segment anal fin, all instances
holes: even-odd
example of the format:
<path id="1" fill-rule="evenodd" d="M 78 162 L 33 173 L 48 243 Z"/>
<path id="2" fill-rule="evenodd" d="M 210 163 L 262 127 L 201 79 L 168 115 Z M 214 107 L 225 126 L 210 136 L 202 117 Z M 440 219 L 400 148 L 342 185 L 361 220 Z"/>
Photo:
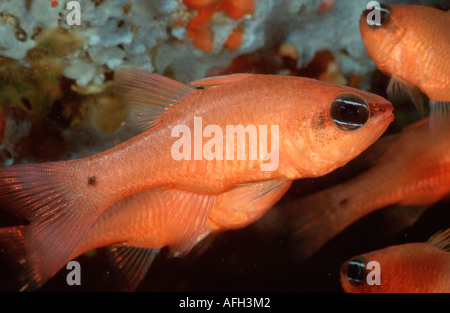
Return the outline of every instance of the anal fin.
<path id="1" fill-rule="evenodd" d="M 113 271 L 117 276 L 117 282 L 119 285 L 121 291 L 134 291 L 145 276 L 153 261 L 158 254 L 160 250 L 131 246 L 124 243 L 112 245 L 107 247 L 108 251 L 108 257 L 113 267 Z"/>

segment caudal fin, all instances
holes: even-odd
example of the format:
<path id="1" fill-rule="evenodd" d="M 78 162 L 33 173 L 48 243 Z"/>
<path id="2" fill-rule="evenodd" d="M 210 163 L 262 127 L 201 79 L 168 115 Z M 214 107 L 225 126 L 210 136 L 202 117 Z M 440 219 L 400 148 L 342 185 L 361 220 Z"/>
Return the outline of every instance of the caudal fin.
<path id="1" fill-rule="evenodd" d="M 17 226 L 17 227 L 0 228 L 0 259 L 2 260 L 3 270 L 1 281 L 2 289 L 10 290 L 18 290 L 22 291 L 40 288 L 42 280 L 36 268 L 37 258 L 30 249 L 29 244 L 32 244 L 29 237 L 30 233 L 26 231 L 29 226 Z"/>
<path id="2" fill-rule="evenodd" d="M 73 175 L 76 169 L 70 161 L 65 162 L 55 162 L 32 165 L 17 165 L 0 169 L 0 207 L 19 217 L 30 220 L 30 225 L 3 229 L 1 233 L 1 241 L 18 261 L 26 264 L 25 270 L 19 280 L 23 283 L 20 289 L 31 289 L 37 287 L 56 273 L 70 255 L 75 246 L 79 243 L 101 212 L 95 212 L 83 196 L 83 189 L 78 187 Z"/>

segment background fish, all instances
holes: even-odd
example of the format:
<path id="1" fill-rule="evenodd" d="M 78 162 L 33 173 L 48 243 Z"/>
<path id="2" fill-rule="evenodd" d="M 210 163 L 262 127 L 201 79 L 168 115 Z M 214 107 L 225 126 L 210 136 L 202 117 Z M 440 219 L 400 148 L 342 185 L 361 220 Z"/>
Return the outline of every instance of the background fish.
<path id="1" fill-rule="evenodd" d="M 313 194 L 292 203 L 289 215 L 291 222 L 295 229 L 294 239 L 299 253 L 305 258 L 311 255 L 325 243 L 357 220 L 375 211 L 391 205 L 400 205 L 404 208 L 396 208 L 397 213 L 401 218 L 406 219 L 405 227 L 411 225 L 420 215 L 426 207 L 440 200 L 450 193 L 450 125 L 441 125 L 439 137 L 431 133 L 427 118 L 404 129 L 400 136 L 395 136 L 389 148 L 376 165 L 358 176 L 346 182 Z"/>
<path id="2" fill-rule="evenodd" d="M 365 10 L 360 19 L 360 30 L 363 41 L 370 56 L 380 70 L 387 75 L 391 76 L 391 81 L 388 87 L 388 93 L 393 97 L 399 96 L 400 90 L 406 91 L 416 104 L 421 108 L 423 100 L 421 92 L 425 93 L 430 98 L 431 110 L 448 110 L 450 99 L 450 64 L 448 60 L 450 45 L 450 13 L 426 6 L 412 5 L 407 6 L 383 4 L 380 9 L 381 23 L 371 26 L 367 23 L 367 16 L 373 10 Z"/>
<path id="3" fill-rule="evenodd" d="M 188 210 L 178 210 L 188 193 L 169 189 L 163 189 L 158 191 L 148 190 L 134 194 L 116 202 L 102 214 L 72 253 L 65 263 L 88 251 L 101 247 L 108 246 L 108 252 L 110 260 L 117 277 L 117 285 L 120 290 L 127 291 L 133 291 L 147 272 L 151 264 L 161 248 L 168 246 L 173 252 L 177 252 L 180 246 L 192 238 L 194 244 L 200 241 L 210 233 L 231 229 L 240 228 L 256 220 L 282 196 L 290 186 L 292 182 L 285 182 L 280 186 L 274 185 L 272 190 L 254 200 L 258 187 L 251 190 L 244 187 L 219 195 L 206 221 L 196 221 L 194 213 Z M 0 245 L 6 249 L 18 259 L 27 258 L 26 253 L 32 254 L 33 248 L 31 243 L 24 240 L 23 234 L 27 232 L 30 226 L 16 226 L 0 229 Z M 33 263 L 40 262 L 39 254 L 29 261 L 23 261 L 20 268 L 22 273 L 17 281 L 9 283 L 23 290 L 31 290 L 42 286 L 46 281 L 47 277 L 41 277 Z M 61 268 L 54 268 L 54 273 Z M 190 250 L 184 250 L 185 255 Z"/>
<path id="4" fill-rule="evenodd" d="M 444 232 L 435 235 L 426 243 L 413 243 L 393 246 L 372 252 L 353 258 L 342 265 L 340 273 L 341 282 L 343 289 L 347 292 L 360 292 L 367 293 L 371 292 L 408 293 L 450 293 L 450 228 Z M 379 262 L 381 278 L 379 284 L 369 285 L 367 282 L 367 263 L 371 261 Z"/>
<path id="5" fill-rule="evenodd" d="M 20 255 L 26 255 L 36 281 L 45 281 L 61 267 L 98 217 L 110 205 L 128 195 L 147 189 L 165 186 L 177 191 L 171 200 L 178 204 L 171 214 L 187 211 L 191 213 L 193 225 L 198 225 L 197 232 L 202 233 L 205 221 L 219 194 L 238 188 L 258 191 L 251 200 L 284 185 L 283 181 L 323 175 L 348 162 L 375 141 L 384 131 L 392 120 L 392 105 L 381 97 L 350 88 L 297 77 L 262 75 L 237 75 L 204 79 L 187 86 L 158 75 L 136 70 L 124 70 L 118 74 L 118 84 L 146 131 L 128 141 L 100 154 L 83 159 L 34 165 L 21 165 L 0 169 L 0 199 L 4 208 L 22 218 L 29 219 L 32 225 L 10 232 L 3 232 L 3 236 L 10 236 L 11 240 L 1 239 L 12 247 L 19 239 L 28 250 Z M 171 155 L 172 142 L 171 129 L 181 124 L 193 128 L 194 116 L 201 116 L 205 125 L 218 125 L 223 129 L 228 125 L 280 125 L 280 142 L 279 147 L 280 163 L 277 170 L 270 172 L 260 170 L 262 156 L 255 160 L 174 160 Z M 189 236 L 177 245 L 178 253 L 184 253 L 190 250 L 197 240 L 197 236 Z M 216 221 L 219 225 L 225 221 Z"/>

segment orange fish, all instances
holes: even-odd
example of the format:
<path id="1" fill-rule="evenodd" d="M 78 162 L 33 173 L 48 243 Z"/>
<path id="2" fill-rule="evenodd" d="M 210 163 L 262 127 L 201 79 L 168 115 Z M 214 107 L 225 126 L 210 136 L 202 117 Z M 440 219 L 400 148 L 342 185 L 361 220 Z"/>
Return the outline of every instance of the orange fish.
<path id="1" fill-rule="evenodd" d="M 363 41 L 370 56 L 380 70 L 391 77 L 391 81 L 388 87 L 388 93 L 394 97 L 398 96 L 400 90 L 406 91 L 416 104 L 421 108 L 421 92 L 425 93 L 430 99 L 431 110 L 440 110 L 440 106 L 449 106 L 450 98 L 450 64 L 449 60 L 450 38 L 450 13 L 425 6 L 413 5 L 407 6 L 382 4 L 380 8 L 364 11 L 360 20 L 360 30 Z M 371 15 L 376 17 L 377 9 L 379 14 L 379 20 L 369 26 L 368 19 L 372 20 Z"/>
<path id="2" fill-rule="evenodd" d="M 215 232 L 244 227 L 258 219 L 289 189 L 291 182 L 287 181 L 278 186 L 274 184 L 265 194 L 255 198 L 261 188 L 267 189 L 264 182 L 249 189 L 244 186 L 219 195 L 211 210 L 206 222 L 195 218 L 195 212 L 178 209 L 189 196 L 188 192 L 167 189 L 161 190 L 147 190 L 134 194 L 116 202 L 102 214 L 72 253 L 65 263 L 92 249 L 107 246 L 113 268 L 116 272 L 120 289 L 124 291 L 133 291 L 145 275 L 155 257 L 161 248 L 168 246 L 175 253 L 182 251 L 184 255 L 191 247 L 186 246 L 186 242 L 194 238 L 192 245 L 199 242 L 209 234 Z M 42 277 L 39 271 L 40 258 L 27 258 L 26 254 L 31 254 L 33 250 L 32 243 L 24 239 L 24 235 L 30 230 L 30 226 L 18 226 L 0 229 L 0 245 L 6 253 L 12 254 L 17 260 L 24 259 L 21 264 L 23 271 L 15 285 L 20 290 L 31 290 L 42 286 L 49 277 Z M 61 269 L 56 267 L 53 273 Z"/>
<path id="3" fill-rule="evenodd" d="M 254 190 L 252 197 L 240 199 L 255 199 L 274 189 L 281 189 L 285 182 L 306 177 L 321 176 L 345 164 L 369 146 L 382 134 L 393 119 L 391 103 L 381 97 L 355 89 L 305 78 L 284 76 L 240 74 L 205 79 L 185 85 L 157 74 L 131 69 L 123 69 L 116 72 L 116 86 L 132 109 L 132 114 L 144 129 L 142 133 L 111 149 L 90 157 L 74 160 L 31 165 L 17 165 L 0 169 L 0 199 L 1 207 L 31 222 L 31 226 L 24 229 L 21 235 L 32 247 L 26 254 L 32 264 L 35 281 L 48 279 L 66 261 L 94 223 L 109 206 L 127 196 L 144 190 L 166 188 L 176 191 L 171 202 L 178 204 L 166 213 L 180 223 L 176 216 L 189 212 L 189 222 L 200 227 L 196 230 L 199 234 L 219 194 L 230 192 L 238 200 L 233 190 Z M 181 253 L 188 251 L 196 243 L 197 235 L 191 235 L 175 248 Z M 268 132 L 260 131 L 259 149 L 269 140 L 268 149 L 256 151 L 256 144 L 249 144 L 259 128 Z M 221 147 L 230 128 L 234 128 L 225 147 Z M 217 219 L 219 225 L 225 217 L 218 214 Z M 245 131 L 242 137 L 238 133 L 239 126 Z M 267 171 L 266 165 L 275 165 Z"/>
<path id="4" fill-rule="evenodd" d="M 397 212 L 393 214 L 404 220 L 406 224 L 413 223 L 426 207 L 431 205 L 450 194 L 450 124 L 442 123 L 434 124 L 440 128 L 434 132 L 430 131 L 428 117 L 404 129 L 400 135 L 395 135 L 387 139 L 391 145 L 374 166 L 365 172 L 348 181 L 308 196 L 295 203 L 290 211 L 296 230 L 296 240 L 300 239 L 299 250 L 304 257 L 308 257 L 330 239 L 359 219 L 375 211 L 391 205 L 398 205 L 403 207 L 396 208 Z"/>
<path id="5" fill-rule="evenodd" d="M 392 246 L 356 257 L 344 263 L 341 268 L 340 275 L 341 284 L 345 292 L 378 293 L 450 293 L 450 228 L 447 231 L 437 234 L 430 238 L 427 243 L 414 243 Z M 375 270 L 379 270 L 380 278 L 378 282 L 375 278 L 367 269 Z M 367 264 L 372 261 L 378 262 L 379 266 Z M 366 276 L 371 275 L 370 279 Z"/>

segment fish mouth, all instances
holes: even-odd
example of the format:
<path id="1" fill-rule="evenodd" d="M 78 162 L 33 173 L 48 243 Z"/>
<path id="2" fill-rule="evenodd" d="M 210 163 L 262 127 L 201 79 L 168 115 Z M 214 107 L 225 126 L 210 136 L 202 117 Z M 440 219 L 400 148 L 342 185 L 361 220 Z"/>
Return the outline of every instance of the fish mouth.
<path id="1" fill-rule="evenodd" d="M 394 108 L 392 104 L 391 103 L 387 101 L 383 101 L 371 106 L 371 112 L 373 117 L 379 119 L 377 120 L 381 119 L 385 120 L 390 123 L 394 120 L 394 116 L 393 112 Z"/>
<path id="2" fill-rule="evenodd" d="M 371 123 L 370 128 L 372 128 L 372 134 L 373 134 L 369 140 L 376 141 L 377 137 L 380 137 L 392 122 L 395 117 L 393 113 L 394 108 L 390 102 L 384 101 L 379 103 L 373 107 Z"/>

